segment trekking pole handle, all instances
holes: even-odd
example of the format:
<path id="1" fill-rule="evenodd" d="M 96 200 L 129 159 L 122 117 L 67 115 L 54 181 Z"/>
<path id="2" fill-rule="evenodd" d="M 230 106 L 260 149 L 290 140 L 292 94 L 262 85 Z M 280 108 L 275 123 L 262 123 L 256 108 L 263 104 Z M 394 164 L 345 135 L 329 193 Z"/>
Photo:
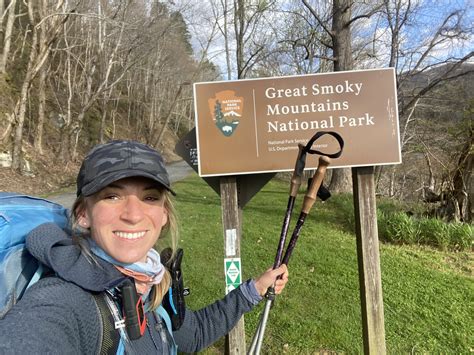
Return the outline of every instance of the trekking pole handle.
<path id="1" fill-rule="evenodd" d="M 307 215 L 315 202 L 317 197 L 317 193 L 321 185 L 325 175 L 327 168 L 331 162 L 331 159 L 326 156 L 320 156 L 319 160 L 319 164 L 317 169 L 313 177 L 309 188 L 305 196 L 303 202 L 302 211 Z"/>
<path id="2" fill-rule="evenodd" d="M 304 150 L 305 146 L 301 144 L 298 144 L 299 151 L 292 177 L 291 176 L 290 185 L 290 196 L 295 197 L 297 196 L 299 188 L 300 188 L 302 180 L 301 174 L 303 169 L 304 169 L 304 164 L 301 168 L 299 165 L 303 163 L 300 161 L 304 152 Z"/>

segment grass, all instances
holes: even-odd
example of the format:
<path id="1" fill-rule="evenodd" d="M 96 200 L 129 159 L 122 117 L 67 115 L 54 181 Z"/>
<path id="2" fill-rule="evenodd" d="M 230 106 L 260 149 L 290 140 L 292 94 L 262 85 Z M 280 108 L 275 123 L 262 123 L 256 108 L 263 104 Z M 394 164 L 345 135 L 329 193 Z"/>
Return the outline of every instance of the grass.
<path id="1" fill-rule="evenodd" d="M 262 351 L 265 354 L 313 354 L 322 351 L 352 354 L 363 353 L 360 304 L 355 235 L 349 226 L 353 225 L 351 196 L 336 196 L 323 203 L 316 203 L 301 232 L 300 238 L 290 261 L 290 280 L 284 293 L 278 297 L 270 315 Z M 474 308 L 473 251 L 454 252 L 439 250 L 425 246 L 395 245 L 381 242 L 380 247 L 387 352 L 391 354 L 426 353 L 461 354 L 473 353 L 474 345 Z M 184 250 L 183 272 L 186 285 L 192 289 L 186 300 L 189 307 L 196 309 L 224 296 L 224 248 L 219 196 L 196 175 L 174 185 L 177 192 L 176 205 L 181 223 L 180 245 Z M 288 184 L 273 180 L 264 187 L 244 209 L 241 258 L 244 279 L 256 276 L 273 263 L 287 200 Z M 245 316 L 247 344 L 249 344 L 256 328 L 264 304 L 260 304 L 257 309 Z M 202 354 L 222 353 L 224 347 L 221 340 Z M 294 210 L 299 213 L 300 198 Z"/>

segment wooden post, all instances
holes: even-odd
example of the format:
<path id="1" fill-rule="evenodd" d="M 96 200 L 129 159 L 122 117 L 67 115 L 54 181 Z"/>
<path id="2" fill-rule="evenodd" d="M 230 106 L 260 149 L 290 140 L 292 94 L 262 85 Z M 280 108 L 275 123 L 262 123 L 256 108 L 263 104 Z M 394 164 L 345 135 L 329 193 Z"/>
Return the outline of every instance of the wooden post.
<path id="1" fill-rule="evenodd" d="M 242 225 L 242 208 L 239 206 L 238 199 L 237 181 L 235 177 L 222 177 L 220 180 L 220 189 L 222 216 L 224 236 L 224 252 L 225 258 L 240 258 L 240 248 Z M 233 354 L 244 355 L 246 352 L 244 321 L 244 317 L 242 317 L 234 328 L 226 337 L 226 347 L 225 354 Z M 236 238 L 227 238 L 227 232 L 235 230 L 235 234 Z"/>
<path id="2" fill-rule="evenodd" d="M 382 289 L 378 236 L 376 206 L 375 195 L 374 172 L 374 166 L 368 167 L 352 168 L 353 190 L 355 214 L 358 262 L 363 333 L 364 353 L 380 355 L 386 354 Z"/>

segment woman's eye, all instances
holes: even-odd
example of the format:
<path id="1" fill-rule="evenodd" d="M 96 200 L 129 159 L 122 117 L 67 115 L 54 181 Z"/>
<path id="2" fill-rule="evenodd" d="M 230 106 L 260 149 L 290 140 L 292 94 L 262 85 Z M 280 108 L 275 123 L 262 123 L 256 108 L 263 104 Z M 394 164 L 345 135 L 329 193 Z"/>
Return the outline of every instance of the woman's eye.
<path id="1" fill-rule="evenodd" d="M 120 199 L 119 198 L 119 196 L 114 194 L 107 194 L 109 195 L 105 195 L 103 198 L 103 199 L 108 200 L 112 200 L 112 201 Z"/>
<path id="2" fill-rule="evenodd" d="M 145 201 L 151 202 L 155 202 L 160 201 L 160 196 L 146 196 L 145 199 Z"/>

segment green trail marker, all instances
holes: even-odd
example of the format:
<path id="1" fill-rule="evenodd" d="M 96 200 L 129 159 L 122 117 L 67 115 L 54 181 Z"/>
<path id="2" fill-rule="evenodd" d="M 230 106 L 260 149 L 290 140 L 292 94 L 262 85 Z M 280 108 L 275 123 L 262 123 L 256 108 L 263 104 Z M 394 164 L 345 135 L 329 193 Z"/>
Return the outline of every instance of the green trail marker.
<path id="1" fill-rule="evenodd" d="M 225 267 L 226 289 L 226 294 L 238 287 L 241 283 L 241 258 L 225 258 L 224 261 Z"/>

